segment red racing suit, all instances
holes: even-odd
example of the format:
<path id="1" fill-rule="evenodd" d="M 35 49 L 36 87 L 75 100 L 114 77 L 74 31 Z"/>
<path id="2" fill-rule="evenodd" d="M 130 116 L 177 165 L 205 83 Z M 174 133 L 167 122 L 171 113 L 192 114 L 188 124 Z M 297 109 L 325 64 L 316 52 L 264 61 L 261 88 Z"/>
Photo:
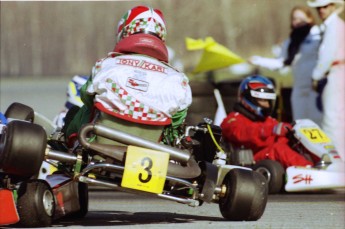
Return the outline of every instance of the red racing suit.
<path id="1" fill-rule="evenodd" d="M 243 146 L 252 150 L 254 154 L 254 160 L 257 161 L 268 159 L 275 160 L 281 163 L 284 168 L 291 166 L 299 166 L 314 165 L 311 161 L 306 160 L 303 156 L 290 148 L 288 144 L 288 139 L 284 136 L 278 136 L 273 133 L 273 127 L 279 123 L 275 118 L 269 117 L 262 121 L 253 121 L 242 114 L 238 112 L 232 112 L 221 122 L 222 134 L 225 141 L 231 143 L 233 146 L 238 147 Z"/>

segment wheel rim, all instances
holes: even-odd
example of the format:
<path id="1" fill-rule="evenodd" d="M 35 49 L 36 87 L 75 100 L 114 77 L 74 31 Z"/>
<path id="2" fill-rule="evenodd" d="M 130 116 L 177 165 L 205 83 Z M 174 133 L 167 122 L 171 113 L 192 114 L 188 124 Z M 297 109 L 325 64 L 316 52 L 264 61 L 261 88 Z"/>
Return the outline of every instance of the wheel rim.
<path id="1" fill-rule="evenodd" d="M 46 190 L 43 195 L 43 203 L 44 209 L 47 214 L 47 215 L 52 216 L 53 214 L 54 202 L 54 198 L 52 193 L 48 190 Z"/>
<path id="2" fill-rule="evenodd" d="M 269 183 L 271 179 L 271 174 L 269 170 L 268 169 L 263 167 L 260 167 L 255 170 L 255 171 L 261 174 L 266 178 Z"/>

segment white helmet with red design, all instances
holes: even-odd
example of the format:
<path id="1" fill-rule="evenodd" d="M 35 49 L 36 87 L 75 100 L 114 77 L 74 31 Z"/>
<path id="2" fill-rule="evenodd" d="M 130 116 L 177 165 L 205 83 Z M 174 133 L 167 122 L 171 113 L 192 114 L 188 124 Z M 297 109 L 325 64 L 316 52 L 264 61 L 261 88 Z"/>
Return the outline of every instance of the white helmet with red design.
<path id="1" fill-rule="evenodd" d="M 154 35 L 163 41 L 165 41 L 166 35 L 166 27 L 162 12 L 160 10 L 145 6 L 137 6 L 128 11 L 122 18 L 118 23 L 117 34 L 117 39 L 118 43 L 122 39 L 135 34 L 141 33 Z"/>

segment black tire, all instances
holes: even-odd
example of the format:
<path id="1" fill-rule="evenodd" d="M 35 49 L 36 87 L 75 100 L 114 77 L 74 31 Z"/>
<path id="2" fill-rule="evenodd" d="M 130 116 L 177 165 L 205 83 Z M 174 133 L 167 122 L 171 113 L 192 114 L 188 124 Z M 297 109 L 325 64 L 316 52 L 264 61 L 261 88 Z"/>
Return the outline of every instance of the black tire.
<path id="1" fill-rule="evenodd" d="M 88 212 L 89 199 L 88 190 L 88 184 L 84 183 L 78 183 L 78 195 L 80 208 L 79 211 L 73 213 L 68 216 L 68 218 L 77 219 L 84 218 L 85 216 Z"/>
<path id="2" fill-rule="evenodd" d="M 241 169 L 231 169 L 227 174 L 224 179 L 223 183 L 226 187 L 226 191 L 225 196 L 220 198 L 219 202 L 219 206 L 222 216 L 226 219 L 232 221 L 254 221 L 259 219 L 263 214 L 267 203 L 268 189 L 267 183 L 265 178 L 260 174 L 254 171 Z"/>
<path id="3" fill-rule="evenodd" d="M 34 111 L 32 108 L 26 105 L 20 103 L 14 102 L 16 103 L 12 103 L 7 109 L 5 113 L 5 117 L 10 118 L 28 121 L 31 122 L 35 121 L 34 120 L 34 115 L 35 117 Z"/>
<path id="4" fill-rule="evenodd" d="M 268 183 L 269 194 L 275 194 L 280 193 L 284 189 L 285 181 L 285 171 L 281 164 L 279 162 L 271 160 L 260 160 L 262 161 L 258 161 L 253 167 L 254 168 L 252 169 L 261 174 L 267 179 Z"/>
<path id="5" fill-rule="evenodd" d="M 55 209 L 55 202 L 54 195 L 51 189 L 47 183 L 43 181 L 39 180 L 31 180 L 22 183 L 18 191 L 18 196 L 17 209 L 20 219 L 19 224 L 26 227 L 46 227 L 51 225 L 54 217 Z"/>
<path id="6" fill-rule="evenodd" d="M 45 152 L 47 140 L 46 132 L 42 127 L 36 124 L 16 120 L 9 123 L 6 127 L 5 132 L 1 135 L 0 144 L 2 146 L 0 150 L 0 168 L 2 168 L 4 172 L 15 175 L 27 177 L 37 174 L 39 170 L 44 159 Z"/>

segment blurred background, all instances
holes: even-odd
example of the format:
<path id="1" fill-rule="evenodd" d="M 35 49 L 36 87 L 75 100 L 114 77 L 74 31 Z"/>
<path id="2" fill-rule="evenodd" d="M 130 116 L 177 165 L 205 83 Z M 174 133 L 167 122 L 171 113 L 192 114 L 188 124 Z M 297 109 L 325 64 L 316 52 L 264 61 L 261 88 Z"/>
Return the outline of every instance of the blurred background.
<path id="1" fill-rule="evenodd" d="M 116 28 L 119 20 L 127 10 L 139 4 L 148 5 L 161 10 L 165 16 L 168 31 L 167 44 L 174 49 L 176 55 L 184 65 L 185 71 L 192 81 L 207 79 L 207 74 L 190 74 L 201 57 L 201 51 L 186 51 L 185 38 L 203 39 L 209 36 L 246 60 L 252 55 L 258 55 L 273 57 L 272 46 L 281 42 L 288 37 L 290 29 L 289 22 L 291 8 L 296 5 L 306 5 L 306 0 L 148 0 L 146 1 L 80 1 L 76 2 L 62 1 L 4 1 L 0 1 L 1 11 L 1 66 L 0 76 L 1 84 L 1 106 L 2 112 L 13 97 L 7 93 L 15 93 L 9 88 L 12 84 L 18 87 L 18 84 L 11 81 L 17 79 L 21 80 L 22 88 L 34 79 L 56 84 L 62 80 L 65 88 L 69 79 L 75 74 L 89 75 L 92 67 L 96 60 L 105 56 L 115 46 Z M 268 76 L 277 77 L 280 87 L 287 88 L 291 85 L 292 77 L 288 76 L 282 77 L 277 76 L 278 72 L 268 72 Z M 236 76 L 226 68 L 213 73 L 229 79 L 243 76 Z M 41 94 L 37 94 L 37 98 L 44 99 Z M 46 92 L 52 88 L 41 89 Z M 65 99 L 63 94 L 61 100 Z"/>
<path id="2" fill-rule="evenodd" d="M 257 54 L 272 56 L 271 49 L 272 45 L 282 42 L 289 34 L 289 14 L 292 7 L 298 4 L 306 5 L 306 0 L 175 0 L 149 0 L 145 1 L 100 1 L 86 2 L 82 1 L 72 2 L 60 1 L 54 2 L 44 1 L 1 1 L 1 77 L 42 77 L 71 76 L 75 74 L 89 74 L 93 63 L 113 49 L 115 42 L 115 31 L 119 20 L 127 10 L 139 4 L 144 4 L 161 9 L 165 16 L 168 30 L 167 43 L 175 50 L 176 54 L 183 62 L 186 69 L 192 69 L 198 60 L 200 53 L 187 51 L 185 47 L 185 38 L 190 37 L 196 39 L 211 36 L 218 42 L 242 57 L 247 59 L 250 55 Z"/>

